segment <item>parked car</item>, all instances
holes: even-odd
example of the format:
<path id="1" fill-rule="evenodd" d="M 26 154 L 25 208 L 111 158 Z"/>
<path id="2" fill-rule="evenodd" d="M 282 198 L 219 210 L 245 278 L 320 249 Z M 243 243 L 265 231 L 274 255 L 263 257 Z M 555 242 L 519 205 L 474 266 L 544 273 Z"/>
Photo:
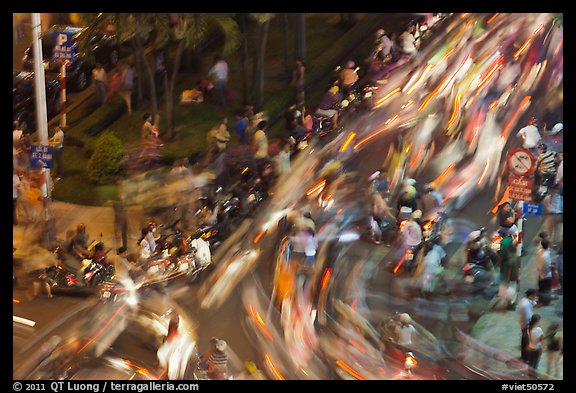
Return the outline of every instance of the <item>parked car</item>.
<path id="1" fill-rule="evenodd" d="M 26 132 L 33 132 L 36 128 L 36 112 L 34 72 L 24 71 L 13 71 L 13 121 L 17 121 L 21 129 Z M 61 84 L 57 74 L 45 73 L 47 117 L 49 121 L 61 111 Z"/>
<path id="2" fill-rule="evenodd" d="M 91 72 L 96 63 L 101 63 L 105 69 L 110 70 L 118 63 L 119 57 L 119 45 L 117 40 L 113 35 L 109 35 L 99 30 L 91 30 L 85 27 L 79 27 L 56 25 L 43 32 L 41 36 L 42 42 L 42 52 L 44 68 L 49 71 L 60 72 L 61 60 L 53 58 L 56 41 L 58 34 L 65 34 L 72 38 L 73 44 L 69 45 L 72 49 L 72 58 L 68 63 L 66 69 L 67 88 L 78 91 L 84 90 L 90 84 L 91 78 Z M 89 41 L 89 50 L 93 56 L 85 56 L 77 52 L 78 42 L 83 34 L 91 34 Z M 33 52 L 32 47 L 26 49 L 23 59 L 23 68 L 29 71 L 33 70 L 34 64 Z"/>

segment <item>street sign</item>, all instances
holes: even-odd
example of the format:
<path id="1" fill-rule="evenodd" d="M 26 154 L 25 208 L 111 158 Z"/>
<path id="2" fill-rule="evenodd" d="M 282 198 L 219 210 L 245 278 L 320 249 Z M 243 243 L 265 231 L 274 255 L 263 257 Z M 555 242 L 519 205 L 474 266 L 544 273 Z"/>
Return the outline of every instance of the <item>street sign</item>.
<path id="1" fill-rule="evenodd" d="M 510 151 L 507 156 L 507 164 L 508 168 L 514 175 L 521 176 L 528 176 L 532 174 L 535 170 L 536 160 L 533 154 L 527 149 L 521 148 L 517 148 Z"/>
<path id="2" fill-rule="evenodd" d="M 510 199 L 521 201 L 525 201 L 529 202 L 532 201 L 532 179 L 524 176 L 509 175 L 508 180 L 508 187 L 509 193 L 508 195 Z"/>
<path id="3" fill-rule="evenodd" d="M 52 168 L 53 156 L 53 147 L 45 145 L 32 145 L 31 150 L 31 162 L 32 166 L 42 168 Z"/>
<path id="4" fill-rule="evenodd" d="M 74 46 L 75 42 L 73 41 L 72 37 L 74 33 L 71 31 L 62 31 L 55 34 L 55 44 L 53 52 L 53 60 L 71 60 L 75 53 Z"/>
<path id="5" fill-rule="evenodd" d="M 528 202 L 523 204 L 523 215 L 541 216 L 543 212 L 543 206 L 544 205 L 536 203 Z"/>

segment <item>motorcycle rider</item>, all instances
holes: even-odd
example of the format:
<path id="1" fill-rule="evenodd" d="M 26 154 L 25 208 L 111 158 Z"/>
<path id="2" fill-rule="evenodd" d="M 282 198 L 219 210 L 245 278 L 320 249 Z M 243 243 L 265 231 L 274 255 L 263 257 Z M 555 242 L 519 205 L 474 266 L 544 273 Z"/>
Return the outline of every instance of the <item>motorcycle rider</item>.
<path id="1" fill-rule="evenodd" d="M 487 271 L 492 271 L 493 267 L 493 264 L 487 252 L 486 251 L 485 246 L 481 239 L 483 235 L 483 229 L 472 231 L 468 236 L 468 241 L 466 245 L 467 262 L 475 265 L 479 265 L 483 267 Z"/>
<path id="2" fill-rule="evenodd" d="M 227 342 L 221 339 L 219 339 L 214 342 L 213 350 L 208 358 L 208 370 L 207 374 L 210 379 L 217 380 L 223 380 L 228 378 L 228 356 L 226 352 L 227 346 Z"/>
<path id="3" fill-rule="evenodd" d="M 352 60 L 348 60 L 345 65 L 345 67 L 340 70 L 338 77 L 338 82 L 344 96 L 348 96 L 355 85 L 358 82 L 359 78 L 357 71 L 355 68 L 355 62 Z"/>
<path id="4" fill-rule="evenodd" d="M 378 244 L 381 242 L 383 233 L 382 232 L 384 222 L 386 221 L 390 224 L 389 227 L 393 228 L 396 224 L 396 217 L 392 209 L 388 204 L 386 200 L 380 192 L 374 191 L 372 194 L 372 208 L 371 213 L 374 220 L 378 226 L 378 230 L 375 231 L 374 236 L 374 241 Z"/>
<path id="5" fill-rule="evenodd" d="M 402 206 L 410 207 L 413 211 L 418 210 L 417 201 L 418 197 L 418 193 L 416 187 L 415 188 L 416 180 L 409 178 L 404 180 L 402 190 L 401 190 L 398 202 L 398 207 L 399 211 Z"/>
<path id="6" fill-rule="evenodd" d="M 76 228 L 76 231 L 74 235 L 71 239 L 68 248 L 68 252 L 75 256 L 80 260 L 90 257 L 90 251 L 88 251 L 89 243 L 89 236 L 86 230 L 86 225 L 83 223 L 79 223 Z"/>
<path id="7" fill-rule="evenodd" d="M 325 117 L 332 120 L 333 124 L 333 128 L 337 128 L 338 126 L 339 107 L 340 101 L 339 86 L 332 86 L 323 96 L 314 115 L 318 116 Z"/>
<path id="8" fill-rule="evenodd" d="M 522 139 L 522 147 L 529 150 L 536 155 L 536 149 L 539 143 L 542 139 L 537 126 L 536 127 L 537 120 L 535 117 L 531 117 L 529 120 L 527 125 L 519 130 L 517 136 Z"/>
<path id="9" fill-rule="evenodd" d="M 539 143 L 538 148 L 539 154 L 536 163 L 536 172 L 537 176 L 536 183 L 541 185 L 545 179 L 549 179 L 552 183 L 554 181 L 556 176 L 557 170 L 556 163 L 557 153 L 549 148 L 545 143 Z"/>

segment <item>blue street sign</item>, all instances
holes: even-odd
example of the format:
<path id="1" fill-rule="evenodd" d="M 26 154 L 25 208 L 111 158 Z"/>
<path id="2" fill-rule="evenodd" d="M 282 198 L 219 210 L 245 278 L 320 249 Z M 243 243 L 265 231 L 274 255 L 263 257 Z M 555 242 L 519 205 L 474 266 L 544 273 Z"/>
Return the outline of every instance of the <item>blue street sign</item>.
<path id="1" fill-rule="evenodd" d="M 541 216 L 543 212 L 543 205 L 541 204 L 528 202 L 524 202 L 523 207 L 523 214 L 526 215 L 537 216 Z"/>
<path id="2" fill-rule="evenodd" d="M 53 156 L 53 147 L 45 145 L 32 145 L 31 152 L 31 162 L 32 166 L 36 167 L 45 168 L 52 168 Z"/>
<path id="3" fill-rule="evenodd" d="M 55 44 L 53 52 L 53 60 L 71 60 L 75 53 L 75 43 L 72 38 L 75 33 L 75 30 L 65 30 L 56 34 L 55 35 Z"/>

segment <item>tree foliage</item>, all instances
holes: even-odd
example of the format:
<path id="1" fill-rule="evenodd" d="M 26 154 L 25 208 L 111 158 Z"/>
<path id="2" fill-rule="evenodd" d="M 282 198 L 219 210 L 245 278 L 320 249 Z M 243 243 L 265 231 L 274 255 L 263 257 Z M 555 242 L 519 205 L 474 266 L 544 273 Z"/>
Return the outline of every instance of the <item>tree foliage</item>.
<path id="1" fill-rule="evenodd" d="M 121 141 L 114 133 L 107 131 L 102 134 L 98 139 L 93 154 L 87 164 L 87 173 L 90 180 L 95 183 L 100 184 L 107 184 L 114 183 L 123 172 L 124 147 Z"/>

